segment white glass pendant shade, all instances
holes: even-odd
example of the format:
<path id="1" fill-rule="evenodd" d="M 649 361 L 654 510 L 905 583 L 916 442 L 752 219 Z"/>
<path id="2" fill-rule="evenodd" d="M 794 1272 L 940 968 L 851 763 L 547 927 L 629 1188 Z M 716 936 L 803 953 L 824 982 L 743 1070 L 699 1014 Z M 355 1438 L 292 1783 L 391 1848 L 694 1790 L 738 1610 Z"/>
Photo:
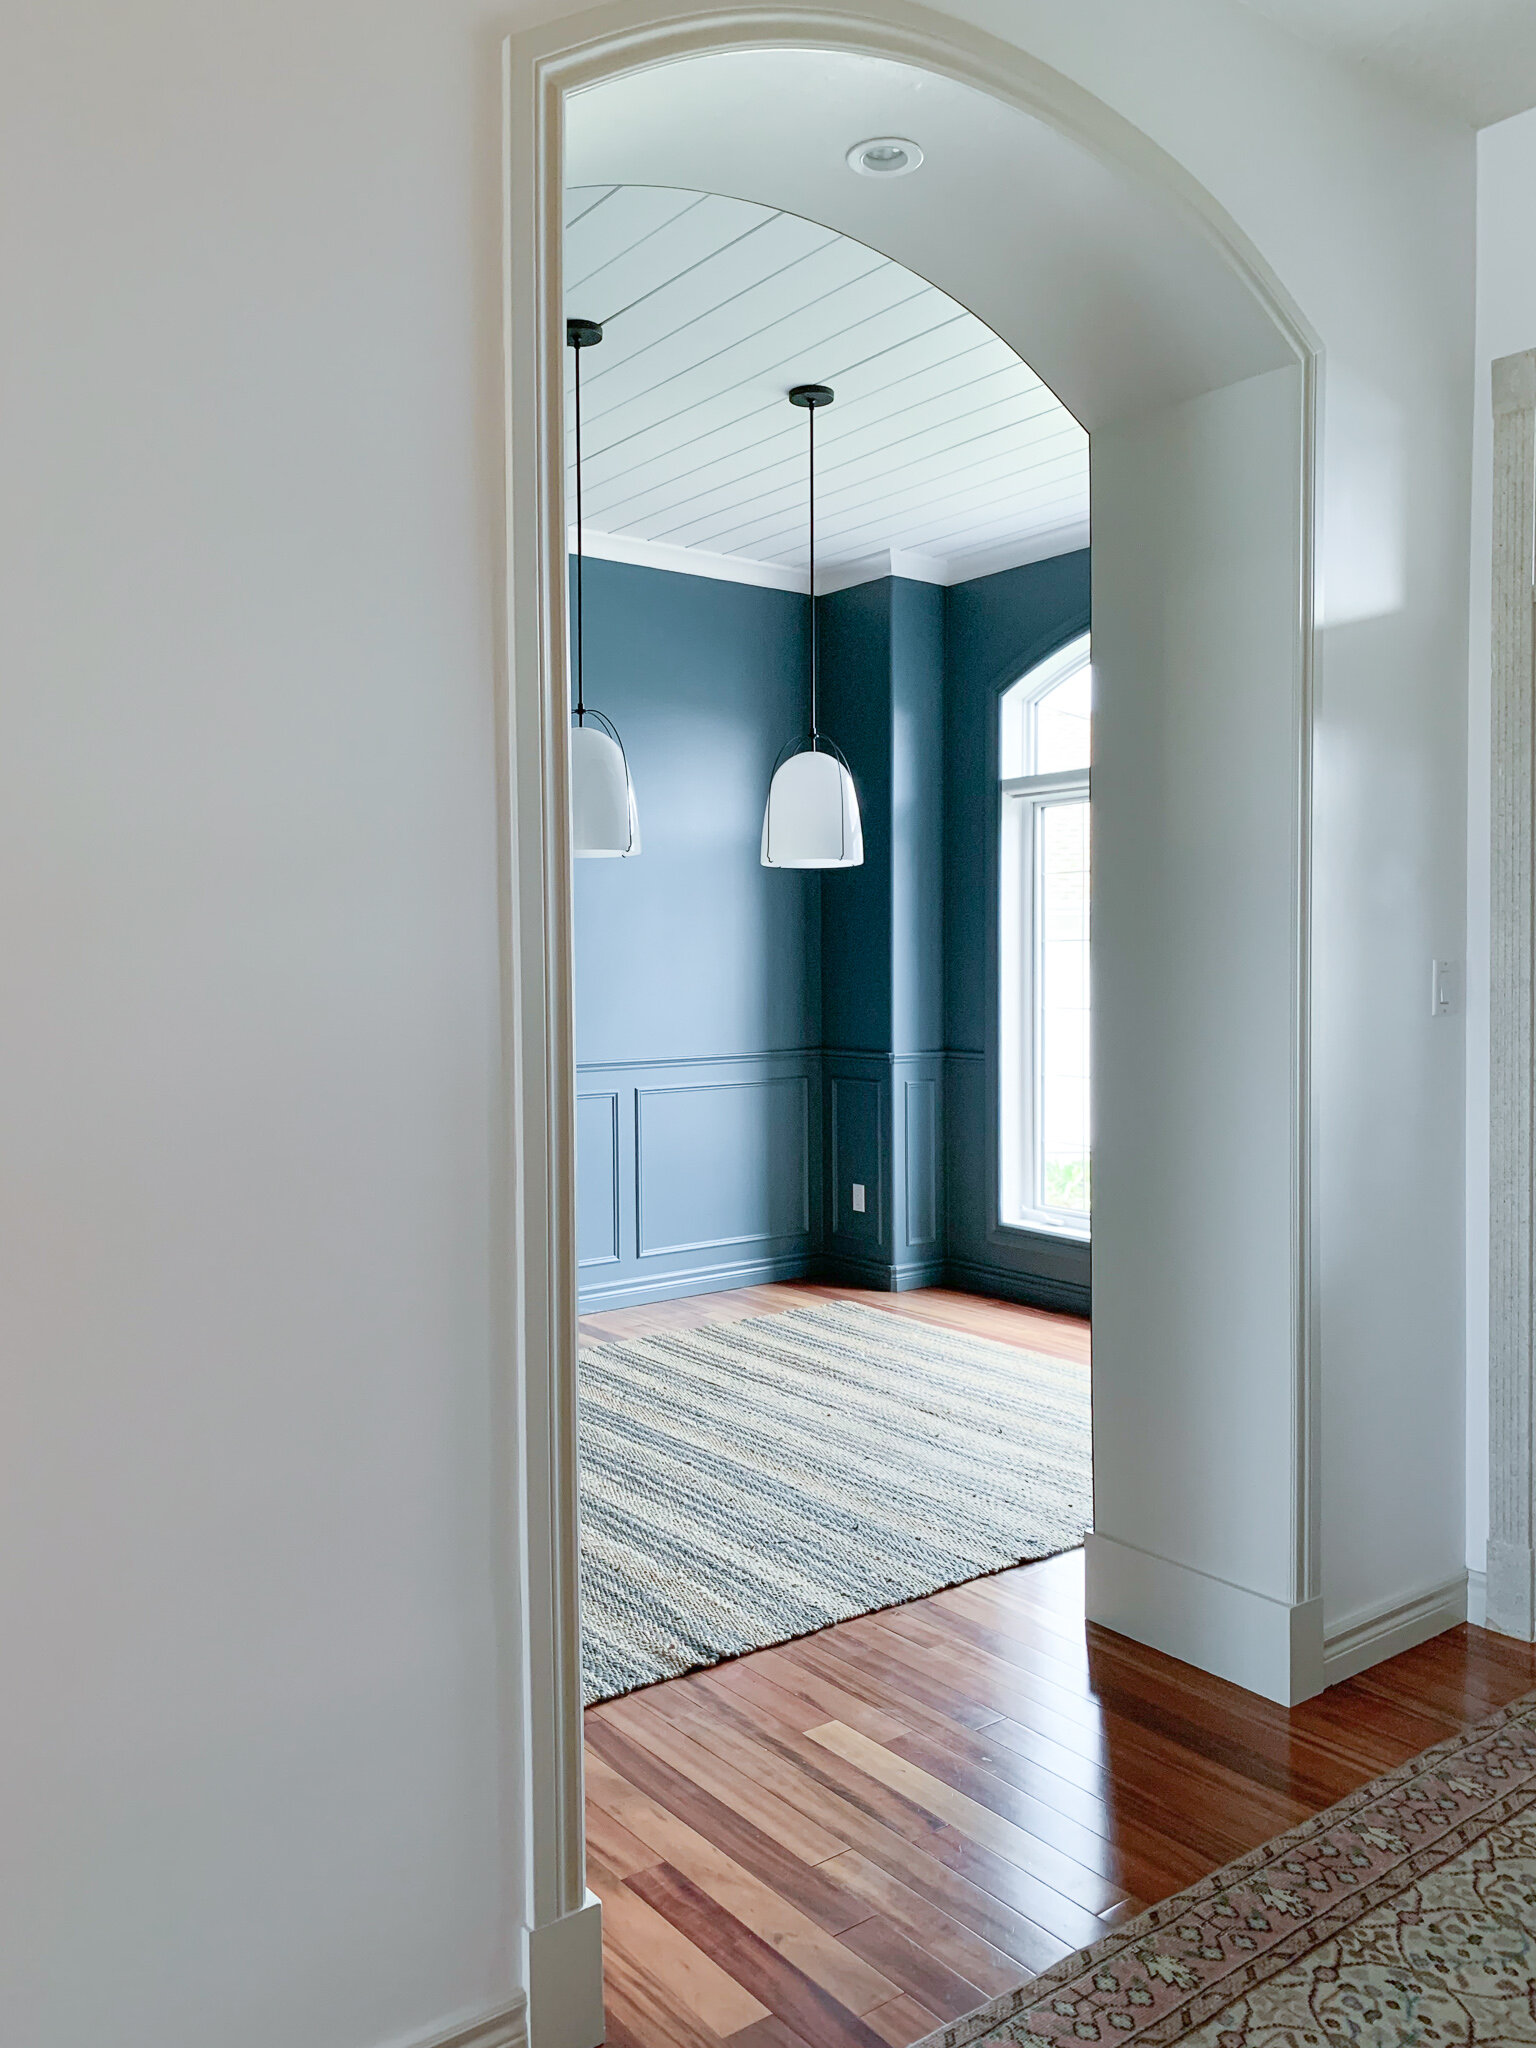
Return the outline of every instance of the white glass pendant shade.
<path id="1" fill-rule="evenodd" d="M 806 411 L 808 431 L 808 586 L 811 600 L 809 626 L 809 734 L 782 753 L 771 778 L 761 837 L 761 863 L 767 867 L 810 869 L 848 868 L 863 865 L 862 817 L 848 762 L 834 743 L 819 737 L 817 721 L 817 639 L 815 601 L 815 420 L 817 410 L 833 403 L 834 394 L 829 386 L 802 384 L 789 391 L 790 402 Z"/>
<path id="2" fill-rule="evenodd" d="M 864 859 L 860 809 L 851 773 L 837 754 L 806 750 L 792 755 L 778 766 L 771 781 L 762 830 L 761 861 L 764 866 L 794 868 L 841 868 L 861 865 Z"/>
<path id="3" fill-rule="evenodd" d="M 573 851 L 577 857 L 626 857 L 640 852 L 640 835 L 633 787 L 623 750 L 613 737 L 594 723 L 573 726 L 570 737 Z"/>

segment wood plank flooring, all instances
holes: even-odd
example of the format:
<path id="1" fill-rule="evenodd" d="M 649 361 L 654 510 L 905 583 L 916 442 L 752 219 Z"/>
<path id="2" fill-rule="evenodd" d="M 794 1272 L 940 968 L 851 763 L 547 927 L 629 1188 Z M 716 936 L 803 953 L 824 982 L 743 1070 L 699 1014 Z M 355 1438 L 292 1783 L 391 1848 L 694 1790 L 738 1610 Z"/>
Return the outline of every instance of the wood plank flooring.
<path id="1" fill-rule="evenodd" d="M 900 2048 L 1428 1746 L 1536 1686 L 1536 1649 L 1460 1627 L 1289 1712 L 1083 1622 L 1081 1552 L 974 1582 L 592 1708 L 587 1713 L 589 1883 L 604 1898 L 608 2048 Z M 986 1332 L 1086 1360 L 1086 1328 L 1065 1319 L 933 1291 L 863 1300 Z M 638 1317 L 669 1328 L 784 1306 L 816 1289 L 761 1288 L 585 1318 L 588 1335 L 630 1334 Z"/>
<path id="2" fill-rule="evenodd" d="M 921 1289 L 899 1294 L 794 1280 L 584 1315 L 580 1320 L 581 1336 L 595 1341 L 694 1328 L 704 1324 L 776 1312 L 821 1300 L 851 1300 L 892 1313 L 949 1326 L 1088 1364 L 1090 1326 L 1084 1318 L 1040 1310 L 948 1289 Z"/>

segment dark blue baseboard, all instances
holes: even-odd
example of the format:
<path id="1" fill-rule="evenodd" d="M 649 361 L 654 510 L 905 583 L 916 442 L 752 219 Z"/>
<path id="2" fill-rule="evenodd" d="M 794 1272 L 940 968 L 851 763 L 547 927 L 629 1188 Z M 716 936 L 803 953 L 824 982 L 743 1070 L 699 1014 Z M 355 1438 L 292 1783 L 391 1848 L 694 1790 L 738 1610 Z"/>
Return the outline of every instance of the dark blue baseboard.
<path id="1" fill-rule="evenodd" d="M 689 1296 L 713 1293 L 778 1281 L 819 1277 L 816 1259 L 798 1256 L 738 1261 L 734 1264 L 703 1267 L 689 1273 L 669 1272 L 666 1276 L 647 1280 L 625 1279 L 602 1285 L 582 1285 L 579 1295 L 579 1311 L 585 1314 Z"/>
<path id="2" fill-rule="evenodd" d="M 581 1289 L 579 1306 L 582 1314 L 787 1280 L 804 1279 L 871 1290 L 897 1292 L 941 1286 L 1055 1312 L 1087 1317 L 1091 1314 L 1091 1289 L 1071 1283 L 963 1261 L 938 1261 L 893 1267 L 876 1262 L 825 1254 L 739 1261 L 643 1281 L 628 1279 Z"/>
<path id="3" fill-rule="evenodd" d="M 808 1276 L 836 1285 L 845 1285 L 881 1291 L 899 1292 L 945 1284 L 946 1263 L 941 1259 L 892 1265 L 874 1260 L 864 1260 L 841 1253 L 823 1255 L 812 1263 L 813 1270 Z"/>
<path id="4" fill-rule="evenodd" d="M 1086 1317 L 1091 1316 L 1092 1291 L 1090 1286 L 1037 1274 L 1030 1274 L 971 1261 L 951 1260 L 946 1262 L 944 1284 L 964 1291 L 1056 1312 Z"/>

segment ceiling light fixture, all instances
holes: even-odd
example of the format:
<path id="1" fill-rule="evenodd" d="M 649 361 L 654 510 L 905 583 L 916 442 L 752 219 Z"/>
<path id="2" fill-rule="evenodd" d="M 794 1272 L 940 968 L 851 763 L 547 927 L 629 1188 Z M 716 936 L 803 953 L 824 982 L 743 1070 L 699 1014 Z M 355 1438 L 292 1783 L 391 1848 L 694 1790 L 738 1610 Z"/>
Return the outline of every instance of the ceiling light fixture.
<path id="1" fill-rule="evenodd" d="M 573 853 L 577 857 L 622 857 L 639 854 L 641 847 L 634 790 L 623 743 L 610 719 L 584 705 L 584 682 L 581 385 L 581 350 L 602 342 L 603 328 L 593 321 L 567 320 L 567 344 L 575 352 L 576 617 L 575 646 L 576 701 L 570 743 L 570 757 Z"/>
<path id="2" fill-rule="evenodd" d="M 849 765 L 841 750 L 817 730 L 817 650 L 815 580 L 815 411 L 832 403 L 835 393 L 825 385 L 800 385 L 789 392 L 790 403 L 808 411 L 809 442 L 810 735 L 792 740 L 778 757 L 771 780 L 761 836 L 761 864 L 770 867 L 805 868 L 843 868 L 861 865 L 864 857 L 860 808 Z"/>
<path id="3" fill-rule="evenodd" d="M 855 173 L 868 177 L 887 178 L 904 175 L 916 170 L 925 161 L 922 147 L 909 139 L 897 137 L 877 137 L 857 143 L 846 153 L 846 162 Z"/>

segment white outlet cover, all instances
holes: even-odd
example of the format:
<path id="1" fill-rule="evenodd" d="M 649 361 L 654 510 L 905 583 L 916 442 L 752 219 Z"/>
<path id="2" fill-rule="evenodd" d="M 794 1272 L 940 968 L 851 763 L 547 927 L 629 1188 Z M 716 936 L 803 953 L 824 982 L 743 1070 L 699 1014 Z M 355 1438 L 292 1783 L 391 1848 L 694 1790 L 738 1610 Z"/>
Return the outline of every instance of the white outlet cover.
<path id="1" fill-rule="evenodd" d="M 866 1193 L 865 1184 L 853 1183 L 851 1190 L 851 1206 L 854 1213 L 863 1214 L 866 1210 Z"/>

